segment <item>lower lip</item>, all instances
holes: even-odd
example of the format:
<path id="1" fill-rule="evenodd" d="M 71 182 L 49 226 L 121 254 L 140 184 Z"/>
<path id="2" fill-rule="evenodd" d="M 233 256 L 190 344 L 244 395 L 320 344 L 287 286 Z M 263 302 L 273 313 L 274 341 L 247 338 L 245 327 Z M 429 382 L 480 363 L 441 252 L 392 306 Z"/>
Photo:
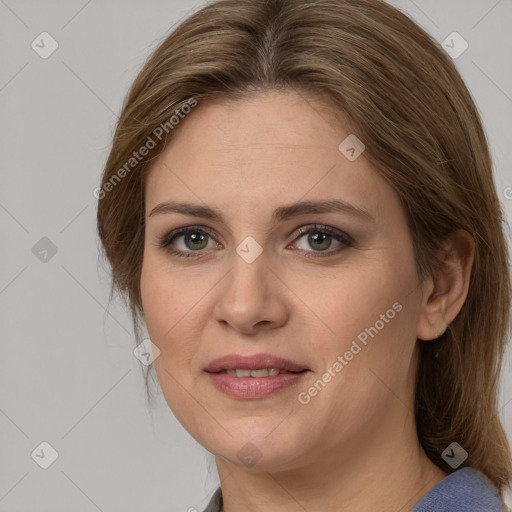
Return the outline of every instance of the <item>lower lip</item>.
<path id="1" fill-rule="evenodd" d="M 251 377 L 238 377 L 229 375 L 226 373 L 208 373 L 213 385 L 222 392 L 232 397 L 244 399 L 260 399 L 274 394 L 281 390 L 297 384 L 309 371 L 304 371 L 299 373 L 285 373 L 274 376 L 262 377 L 257 378 Z"/>

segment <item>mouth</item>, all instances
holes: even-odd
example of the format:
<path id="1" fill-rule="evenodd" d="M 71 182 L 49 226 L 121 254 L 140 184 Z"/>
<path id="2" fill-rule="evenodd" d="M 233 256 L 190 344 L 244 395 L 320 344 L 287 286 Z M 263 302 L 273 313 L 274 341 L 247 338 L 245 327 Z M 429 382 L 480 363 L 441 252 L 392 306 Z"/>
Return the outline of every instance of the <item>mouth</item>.
<path id="1" fill-rule="evenodd" d="M 296 384 L 311 370 L 303 365 L 286 359 L 265 354 L 258 354 L 250 356 L 244 356 L 236 354 L 232 354 L 214 360 L 204 370 L 209 376 L 211 381 L 218 390 L 232 397 L 242 399 L 257 399 L 266 397 Z"/>

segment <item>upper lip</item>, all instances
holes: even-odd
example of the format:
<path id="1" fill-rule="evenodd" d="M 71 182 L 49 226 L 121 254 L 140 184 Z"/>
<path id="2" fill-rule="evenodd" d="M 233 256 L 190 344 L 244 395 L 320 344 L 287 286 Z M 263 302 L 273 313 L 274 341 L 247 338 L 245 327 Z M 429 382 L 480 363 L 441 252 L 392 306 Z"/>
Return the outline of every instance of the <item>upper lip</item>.
<path id="1" fill-rule="evenodd" d="M 303 365 L 294 362 L 280 357 L 273 356 L 269 354 L 258 354 L 247 356 L 236 354 L 229 354 L 216 359 L 209 363 L 205 370 L 206 372 L 215 373 L 227 370 L 243 369 L 252 370 L 271 368 L 293 372 L 298 372 L 309 369 Z"/>

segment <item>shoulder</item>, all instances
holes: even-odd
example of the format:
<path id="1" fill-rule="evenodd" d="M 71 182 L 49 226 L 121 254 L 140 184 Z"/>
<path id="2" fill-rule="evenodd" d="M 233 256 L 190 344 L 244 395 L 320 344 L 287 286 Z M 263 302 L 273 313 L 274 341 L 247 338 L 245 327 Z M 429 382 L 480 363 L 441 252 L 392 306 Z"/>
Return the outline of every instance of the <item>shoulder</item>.
<path id="1" fill-rule="evenodd" d="M 503 512 L 507 510 L 500 499 L 498 491 L 486 476 L 473 468 L 467 467 L 458 470 L 446 477 L 427 493 L 423 498 L 410 512 Z"/>
<path id="2" fill-rule="evenodd" d="M 223 504 L 221 489 L 221 487 L 217 488 L 211 499 L 204 512 L 220 512 Z"/>

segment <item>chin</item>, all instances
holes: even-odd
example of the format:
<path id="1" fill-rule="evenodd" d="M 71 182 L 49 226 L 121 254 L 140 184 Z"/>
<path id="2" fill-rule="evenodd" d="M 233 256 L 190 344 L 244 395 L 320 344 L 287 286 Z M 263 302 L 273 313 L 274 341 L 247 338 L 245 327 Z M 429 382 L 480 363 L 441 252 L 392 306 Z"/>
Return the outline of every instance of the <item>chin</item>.
<path id="1" fill-rule="evenodd" d="M 215 456 L 235 465 L 256 471 L 273 471 L 286 468 L 296 460 L 305 449 L 304 442 L 305 435 L 298 432 L 290 432 L 290 425 L 283 421 L 283 416 L 253 417 L 239 418 L 222 423 L 226 431 L 216 424 L 216 428 L 203 433 L 202 439 L 195 436 L 196 440 Z"/>

